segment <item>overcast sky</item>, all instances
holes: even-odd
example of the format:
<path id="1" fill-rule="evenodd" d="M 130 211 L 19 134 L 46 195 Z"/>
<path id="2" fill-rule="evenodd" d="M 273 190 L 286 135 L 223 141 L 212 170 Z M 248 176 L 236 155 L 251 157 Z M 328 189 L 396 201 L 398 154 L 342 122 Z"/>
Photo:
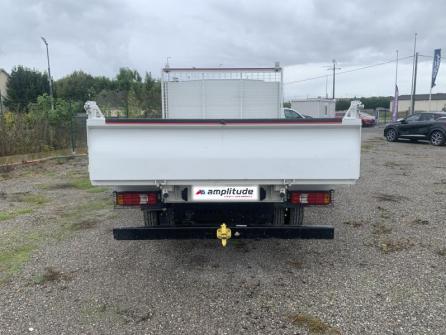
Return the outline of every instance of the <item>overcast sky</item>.
<path id="1" fill-rule="evenodd" d="M 418 1 L 361 0 L 341 1 L 321 0 L 317 1 L 205 0 L 165 0 L 161 1 L 139 0 L 91 0 L 87 2 L 76 0 L 0 0 L 1 21 L 0 67 L 10 71 L 13 66 L 20 64 L 41 70 L 46 70 L 46 54 L 40 36 L 45 36 L 50 44 L 51 69 L 54 78 L 58 79 L 78 69 L 97 75 L 114 76 L 120 67 L 126 66 L 158 76 L 168 56 L 172 67 L 198 66 L 271 66 L 278 60 L 285 68 L 285 83 L 331 73 L 325 69 L 336 58 L 342 71 L 394 59 L 397 48 L 402 58 L 413 54 L 413 33 L 418 32 L 418 52 L 431 56 L 434 48 L 442 48 L 446 53 L 446 0 Z M 395 64 L 382 66 L 337 76 L 336 96 L 354 96 L 393 95 Z M 285 94 L 289 97 L 300 97 L 325 95 L 326 79 L 315 80 L 285 85 Z M 432 62 L 431 58 L 421 57 L 418 93 L 428 93 Z M 407 94 L 410 90 L 412 59 L 401 61 L 399 72 L 400 94 Z M 433 92 L 446 92 L 446 64 L 442 64 L 438 77 L 438 83 Z M 328 77 L 328 91 L 331 95 L 331 77 Z"/>

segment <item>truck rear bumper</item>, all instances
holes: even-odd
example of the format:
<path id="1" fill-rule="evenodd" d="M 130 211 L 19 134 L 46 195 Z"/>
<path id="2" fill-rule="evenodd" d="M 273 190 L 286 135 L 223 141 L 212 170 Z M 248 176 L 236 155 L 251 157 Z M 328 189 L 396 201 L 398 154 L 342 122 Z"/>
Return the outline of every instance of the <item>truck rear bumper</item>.
<path id="1" fill-rule="evenodd" d="M 303 225 L 301 226 L 245 226 L 241 227 L 235 226 L 231 226 L 232 234 L 232 239 L 261 239 L 266 238 L 289 239 L 334 239 L 334 227 L 326 225 Z M 112 229 L 115 240 L 153 240 L 176 239 L 217 239 L 216 234 L 217 227 L 204 226 L 160 227 L 125 227 Z"/>

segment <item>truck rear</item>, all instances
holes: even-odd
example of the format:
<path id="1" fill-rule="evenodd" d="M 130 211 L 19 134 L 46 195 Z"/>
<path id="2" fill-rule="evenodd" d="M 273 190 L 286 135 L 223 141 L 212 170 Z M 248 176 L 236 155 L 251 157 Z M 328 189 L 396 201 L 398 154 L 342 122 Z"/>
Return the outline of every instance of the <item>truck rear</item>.
<path id="1" fill-rule="evenodd" d="M 140 207 L 144 214 L 144 226 L 114 228 L 114 237 L 120 240 L 143 239 L 196 239 L 205 238 L 220 239 L 224 246 L 230 238 L 312 238 L 332 239 L 335 231 L 330 225 L 303 225 L 305 206 L 329 206 L 333 204 L 335 186 L 341 184 L 354 184 L 359 177 L 361 130 L 361 123 L 355 102 L 343 118 L 305 119 L 285 119 L 282 110 L 282 70 L 278 67 L 257 69 L 164 69 L 162 79 L 163 119 L 137 119 L 105 118 L 94 102 L 86 102 L 90 177 L 93 185 L 113 186 L 116 207 Z"/>

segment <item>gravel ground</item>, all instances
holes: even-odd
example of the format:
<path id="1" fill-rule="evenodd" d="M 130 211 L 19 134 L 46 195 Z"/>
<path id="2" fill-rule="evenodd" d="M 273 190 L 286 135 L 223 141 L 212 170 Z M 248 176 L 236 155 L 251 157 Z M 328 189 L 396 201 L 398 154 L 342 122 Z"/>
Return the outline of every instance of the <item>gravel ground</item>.
<path id="1" fill-rule="evenodd" d="M 111 234 L 112 227 L 142 223 L 141 211 L 135 210 L 112 210 L 109 190 L 90 187 L 87 181 L 86 158 L 52 161 L 0 173 L 0 334 L 351 334 L 446 334 L 446 148 L 411 142 L 386 143 L 381 136 L 382 129 L 364 129 L 361 178 L 357 185 L 337 187 L 334 208 L 310 208 L 306 213 L 306 224 L 333 224 L 337 230 L 333 241 L 280 240 L 230 241 L 224 249 L 216 241 L 114 241 Z"/>

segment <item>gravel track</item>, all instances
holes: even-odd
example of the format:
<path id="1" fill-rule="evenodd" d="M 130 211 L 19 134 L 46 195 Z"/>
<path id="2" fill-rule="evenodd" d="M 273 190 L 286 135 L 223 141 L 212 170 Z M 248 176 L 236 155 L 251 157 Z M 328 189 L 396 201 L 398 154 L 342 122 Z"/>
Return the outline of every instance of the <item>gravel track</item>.
<path id="1" fill-rule="evenodd" d="M 92 189 L 82 184 L 87 172 L 85 158 L 47 162 L 0 173 L 0 211 L 11 216 L 0 221 L 0 292 L 0 334 L 342 334 L 446 334 L 446 147 L 434 147 L 428 144 L 407 142 L 387 143 L 382 136 L 382 129 L 364 129 L 360 180 L 356 185 L 336 187 L 334 208 L 311 208 L 306 211 L 306 224 L 330 223 L 335 226 L 335 239 L 331 241 L 282 240 L 230 241 L 225 249 L 216 241 L 114 241 L 111 232 L 112 227 L 143 224 L 140 210 L 112 210 L 109 190 Z"/>

